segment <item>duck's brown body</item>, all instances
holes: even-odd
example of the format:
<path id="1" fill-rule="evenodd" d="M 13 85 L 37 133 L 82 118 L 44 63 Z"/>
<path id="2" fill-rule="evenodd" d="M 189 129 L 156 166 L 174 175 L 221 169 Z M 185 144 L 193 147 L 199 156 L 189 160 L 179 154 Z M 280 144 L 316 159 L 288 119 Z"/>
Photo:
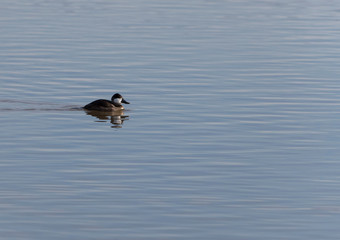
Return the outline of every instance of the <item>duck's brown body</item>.
<path id="1" fill-rule="evenodd" d="M 99 100 L 94 101 L 84 106 L 85 109 L 89 110 L 106 111 L 111 111 L 122 110 L 125 108 L 121 105 L 122 106 L 115 106 L 113 102 L 108 100 L 103 99 L 99 99 Z"/>

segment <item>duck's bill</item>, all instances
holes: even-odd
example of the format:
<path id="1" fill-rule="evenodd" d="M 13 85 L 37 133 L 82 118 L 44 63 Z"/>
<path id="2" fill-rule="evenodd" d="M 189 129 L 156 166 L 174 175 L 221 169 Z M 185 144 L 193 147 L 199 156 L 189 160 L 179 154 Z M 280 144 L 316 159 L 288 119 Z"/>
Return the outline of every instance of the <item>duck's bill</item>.
<path id="1" fill-rule="evenodd" d="M 127 104 L 131 104 L 128 102 L 124 99 L 123 98 L 121 102 Z"/>

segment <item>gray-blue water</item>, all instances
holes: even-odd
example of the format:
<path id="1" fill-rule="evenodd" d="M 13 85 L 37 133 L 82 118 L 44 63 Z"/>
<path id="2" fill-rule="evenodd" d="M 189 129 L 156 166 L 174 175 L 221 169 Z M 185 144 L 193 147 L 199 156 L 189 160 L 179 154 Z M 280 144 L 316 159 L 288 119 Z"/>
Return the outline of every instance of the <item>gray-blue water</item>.
<path id="1" fill-rule="evenodd" d="M 62 239 L 85 240 L 161 240 L 187 239 L 238 240 L 281 240 L 340 239 L 340 3 L 336 1 L 306 0 L 271 1 L 267 0 L 220 1 L 190 0 L 133 0 L 129 1 L 85 0 L 15 0 L 0 0 L 0 237 L 7 240 L 58 240 Z M 130 103 L 122 116 L 91 116 L 79 108 L 96 99 L 109 98 L 117 91 Z"/>

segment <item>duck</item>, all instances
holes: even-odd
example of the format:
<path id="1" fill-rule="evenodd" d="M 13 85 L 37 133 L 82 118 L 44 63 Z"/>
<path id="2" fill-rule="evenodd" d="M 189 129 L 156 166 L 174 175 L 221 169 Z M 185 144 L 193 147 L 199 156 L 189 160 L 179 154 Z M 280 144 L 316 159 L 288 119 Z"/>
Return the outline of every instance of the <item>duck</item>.
<path id="1" fill-rule="evenodd" d="M 124 110 L 122 103 L 127 104 L 131 104 L 125 100 L 119 93 L 115 93 L 112 97 L 111 100 L 101 99 L 96 100 L 84 106 L 83 108 L 87 110 L 101 111 L 112 112 L 110 111 L 115 111 Z"/>

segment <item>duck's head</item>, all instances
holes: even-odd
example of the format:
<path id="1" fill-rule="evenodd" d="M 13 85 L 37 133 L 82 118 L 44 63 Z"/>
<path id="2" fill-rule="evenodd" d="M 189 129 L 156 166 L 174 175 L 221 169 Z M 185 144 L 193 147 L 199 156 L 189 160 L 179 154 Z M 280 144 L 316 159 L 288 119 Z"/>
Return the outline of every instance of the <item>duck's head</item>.
<path id="1" fill-rule="evenodd" d="M 117 93 L 113 95 L 111 99 L 111 100 L 114 104 L 114 105 L 118 106 L 122 106 L 121 103 L 129 104 L 129 102 L 128 102 L 118 93 Z"/>

